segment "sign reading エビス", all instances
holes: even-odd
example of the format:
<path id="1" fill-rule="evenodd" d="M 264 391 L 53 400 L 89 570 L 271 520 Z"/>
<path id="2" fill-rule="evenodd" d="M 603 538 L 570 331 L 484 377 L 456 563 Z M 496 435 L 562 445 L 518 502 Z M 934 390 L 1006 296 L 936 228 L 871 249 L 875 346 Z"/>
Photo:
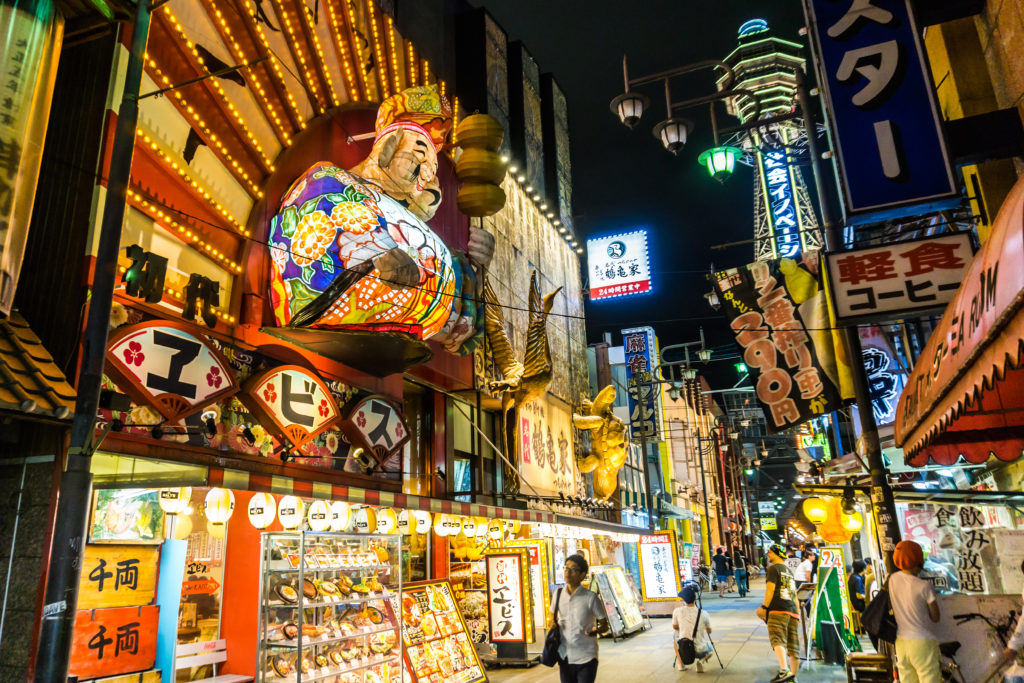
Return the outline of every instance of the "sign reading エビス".
<path id="1" fill-rule="evenodd" d="M 879 315 L 899 317 L 908 312 L 944 307 L 954 297 L 973 255 L 968 232 L 963 232 L 871 248 L 827 254 L 830 283 L 838 319 L 851 319 L 870 316 L 879 321 Z"/>
<path id="2" fill-rule="evenodd" d="M 839 364 L 824 291 L 820 285 L 817 252 L 807 252 L 801 262 L 790 259 L 756 262 L 745 267 L 718 272 L 715 276 L 715 283 L 726 315 L 743 351 L 743 360 L 748 368 L 770 432 L 774 433 L 836 409 L 851 391 Z"/>
<path id="3" fill-rule="evenodd" d="M 650 441 L 661 441 L 661 432 L 662 407 L 660 399 L 661 393 L 660 384 L 651 384 L 654 371 L 658 364 L 658 350 L 653 328 L 649 327 L 641 327 L 622 330 L 628 394 L 628 405 L 630 416 L 630 436 L 639 440 L 641 436 Z"/>
<path id="4" fill-rule="evenodd" d="M 588 266 L 590 273 L 590 300 L 595 300 L 651 292 L 651 278 L 646 230 L 637 230 L 632 232 L 588 240 Z"/>
<path id="5" fill-rule="evenodd" d="M 928 73 L 909 0 L 803 0 L 818 65 L 837 154 L 847 220 L 857 215 L 903 215 L 920 210 L 920 204 L 948 201 L 957 195 Z"/>
<path id="6" fill-rule="evenodd" d="M 490 620 L 490 641 L 495 642 L 527 642 L 526 616 L 529 612 L 527 579 L 528 563 L 528 552 L 523 549 L 500 548 L 487 553 L 486 562 L 488 589 L 488 601 Z"/>

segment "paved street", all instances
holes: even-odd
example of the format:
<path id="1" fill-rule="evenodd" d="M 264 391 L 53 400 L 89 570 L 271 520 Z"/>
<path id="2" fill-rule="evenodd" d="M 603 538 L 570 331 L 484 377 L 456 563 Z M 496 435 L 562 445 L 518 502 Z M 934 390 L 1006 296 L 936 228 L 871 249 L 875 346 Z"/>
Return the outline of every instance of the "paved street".
<path id="1" fill-rule="evenodd" d="M 775 658 L 770 650 L 766 626 L 753 614 L 763 594 L 764 582 L 756 582 L 747 598 L 740 599 L 734 593 L 722 600 L 715 594 L 705 597 L 704 608 L 711 613 L 713 638 L 724 668 L 720 668 L 715 657 L 706 665 L 704 673 L 675 671 L 672 667 L 671 620 L 667 618 L 652 618 L 652 629 L 616 643 L 604 638 L 600 644 L 600 664 L 597 681 L 657 681 L 688 680 L 727 683 L 766 683 L 776 672 Z M 501 669 L 488 671 L 489 680 L 498 683 L 517 683 L 550 682 L 558 680 L 557 670 L 538 665 L 530 669 Z M 846 680 L 845 670 L 837 666 L 827 666 L 819 662 L 804 663 L 799 676 L 800 683 L 838 682 Z"/>

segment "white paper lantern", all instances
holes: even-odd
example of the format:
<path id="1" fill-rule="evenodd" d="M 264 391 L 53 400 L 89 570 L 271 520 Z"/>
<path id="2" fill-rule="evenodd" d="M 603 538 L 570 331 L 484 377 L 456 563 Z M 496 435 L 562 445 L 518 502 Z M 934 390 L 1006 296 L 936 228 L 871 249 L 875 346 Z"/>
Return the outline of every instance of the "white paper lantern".
<path id="1" fill-rule="evenodd" d="M 359 533 L 370 533 L 375 530 L 377 525 L 376 514 L 372 507 L 365 506 L 356 510 L 354 516 L 354 530 Z"/>
<path id="2" fill-rule="evenodd" d="M 380 508 L 377 512 L 377 519 L 376 532 L 382 534 L 391 534 L 396 531 L 398 524 L 397 515 L 392 507 Z"/>
<path id="3" fill-rule="evenodd" d="M 476 536 L 477 532 L 475 520 L 471 517 L 463 517 L 461 520 L 461 531 L 465 534 L 467 538 L 472 538 Z"/>
<path id="4" fill-rule="evenodd" d="M 190 515 L 180 514 L 174 520 L 173 527 L 171 531 L 171 538 L 179 540 L 187 540 L 193 529 L 193 523 Z"/>
<path id="5" fill-rule="evenodd" d="M 211 523 L 223 526 L 230 518 L 233 512 L 234 504 L 234 496 L 231 490 L 220 488 L 212 488 L 208 492 L 205 498 L 205 503 L 204 508 L 206 517 Z"/>
<path id="6" fill-rule="evenodd" d="M 329 528 L 331 521 L 331 515 L 329 505 L 325 500 L 313 500 L 309 507 L 307 515 L 307 523 L 310 529 L 315 532 L 324 532 Z"/>
<path id="7" fill-rule="evenodd" d="M 434 533 L 442 537 L 447 536 L 449 532 L 448 523 L 448 519 L 449 515 L 445 513 L 439 513 L 434 516 L 433 525 Z"/>
<path id="8" fill-rule="evenodd" d="M 432 522 L 432 517 L 430 512 L 423 510 L 416 510 L 412 513 L 416 523 L 415 528 L 416 532 L 420 534 L 424 534 L 431 530 Z"/>
<path id="9" fill-rule="evenodd" d="M 302 500 L 295 496 L 291 495 L 281 497 L 278 506 L 278 517 L 284 529 L 289 530 L 294 530 L 298 529 L 304 518 L 305 505 Z"/>
<path id="10" fill-rule="evenodd" d="M 397 515 L 397 533 L 404 535 L 407 535 L 411 533 L 415 530 L 415 521 L 409 510 L 400 510 Z"/>
<path id="11" fill-rule="evenodd" d="M 191 487 L 181 487 L 179 488 L 168 488 L 160 489 L 159 494 L 159 504 L 161 508 L 166 514 L 173 515 L 183 513 L 187 511 L 191 497 L 192 491 Z"/>
<path id="12" fill-rule="evenodd" d="M 492 519 L 487 526 L 487 533 L 489 538 L 493 541 L 499 541 L 503 538 L 504 532 L 504 526 L 501 520 L 497 519 Z"/>
<path id="13" fill-rule="evenodd" d="M 248 515 L 250 523 L 257 529 L 265 529 L 272 524 L 276 516 L 277 503 L 270 494 L 263 492 L 253 494 L 248 505 Z"/>
<path id="14" fill-rule="evenodd" d="M 331 530 L 336 532 L 349 531 L 353 521 L 353 516 L 351 507 L 347 502 L 341 501 L 335 501 L 330 504 L 331 516 L 331 521 L 330 526 Z"/>

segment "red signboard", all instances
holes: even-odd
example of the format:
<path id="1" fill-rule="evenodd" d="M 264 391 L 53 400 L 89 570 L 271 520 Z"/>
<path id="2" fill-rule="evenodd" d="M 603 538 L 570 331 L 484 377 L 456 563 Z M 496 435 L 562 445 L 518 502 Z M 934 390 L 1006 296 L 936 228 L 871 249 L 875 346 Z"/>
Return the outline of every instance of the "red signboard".
<path id="1" fill-rule="evenodd" d="M 145 670 L 154 666 L 156 653 L 159 607 L 151 605 L 136 607 L 126 607 L 78 611 L 76 616 L 69 672 L 81 679 L 87 679 Z"/>
<path id="2" fill-rule="evenodd" d="M 243 392 L 238 397 L 242 402 L 268 430 L 290 441 L 295 448 L 299 448 L 336 422 L 340 417 L 338 406 L 326 384 L 309 370 L 297 365 L 286 365 L 269 369 L 249 379 L 245 384 Z"/>
<path id="3" fill-rule="evenodd" d="M 220 584 L 215 579 L 207 579 L 205 580 L 190 580 L 182 582 L 182 596 L 205 594 L 213 594 L 220 588 Z"/>

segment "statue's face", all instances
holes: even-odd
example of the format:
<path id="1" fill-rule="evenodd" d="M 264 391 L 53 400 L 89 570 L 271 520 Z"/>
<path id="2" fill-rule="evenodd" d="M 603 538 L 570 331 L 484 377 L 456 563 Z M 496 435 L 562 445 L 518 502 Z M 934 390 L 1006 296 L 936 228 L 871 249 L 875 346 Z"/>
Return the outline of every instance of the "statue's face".
<path id="1" fill-rule="evenodd" d="M 431 140 L 425 135 L 406 129 L 399 129 L 383 137 L 375 143 L 371 156 L 376 158 L 383 177 L 375 178 L 381 185 L 385 192 L 406 206 L 414 214 L 425 221 L 433 217 L 442 200 L 437 176 L 438 162 L 436 150 Z"/>

